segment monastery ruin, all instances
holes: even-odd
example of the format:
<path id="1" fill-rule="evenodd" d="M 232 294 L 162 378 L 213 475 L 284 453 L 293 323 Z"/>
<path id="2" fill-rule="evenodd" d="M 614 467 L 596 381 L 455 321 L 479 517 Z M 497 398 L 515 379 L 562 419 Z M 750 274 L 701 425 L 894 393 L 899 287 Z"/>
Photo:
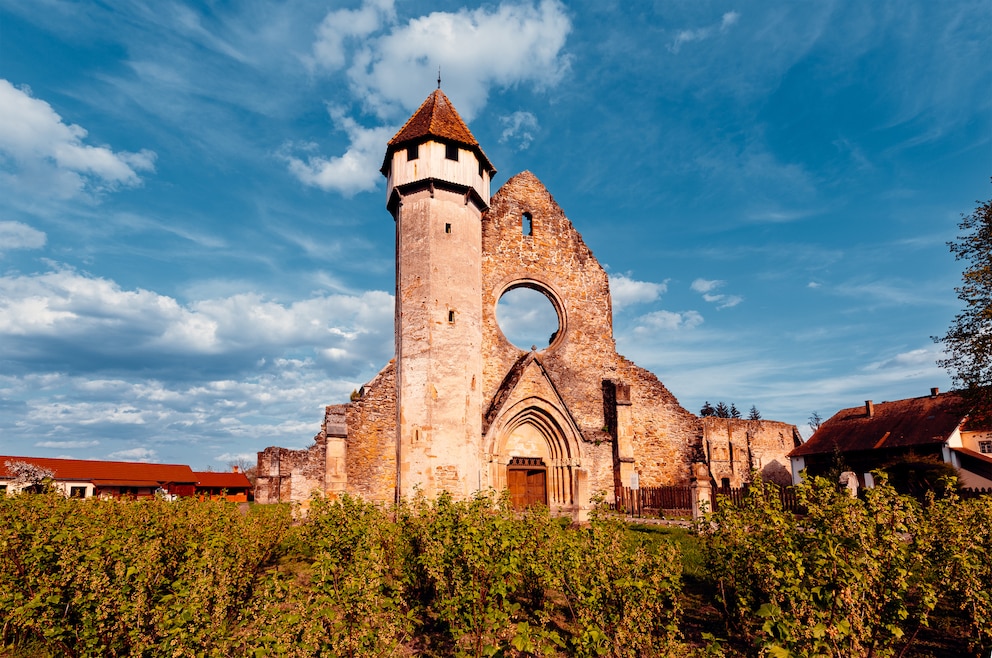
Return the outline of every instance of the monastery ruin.
<path id="1" fill-rule="evenodd" d="M 329 496 L 345 493 L 387 503 L 420 492 L 431 498 L 446 490 L 460 500 L 484 489 L 509 490 L 514 505 L 545 503 L 555 512 L 582 519 L 597 493 L 611 500 L 616 487 L 629 485 L 636 471 L 640 486 L 688 485 L 695 464 L 705 464 L 715 485 L 740 486 L 755 468 L 771 481 L 790 483 L 788 452 L 799 444 L 796 427 L 778 421 L 700 418 L 683 408 L 656 376 L 616 353 L 608 276 L 543 184 L 530 171 L 515 175 L 490 197 L 490 182 L 496 170 L 442 90 L 432 93 L 387 145 L 382 171 L 387 180 L 387 207 L 396 224 L 395 357 L 347 404 L 329 405 L 313 446 L 303 451 L 272 447 L 258 453 L 257 502 L 306 501 L 314 491 Z M 523 286 L 544 294 L 554 307 L 560 325 L 547 346 L 526 351 L 514 346 L 503 334 L 496 320 L 496 305 L 504 293 Z"/>

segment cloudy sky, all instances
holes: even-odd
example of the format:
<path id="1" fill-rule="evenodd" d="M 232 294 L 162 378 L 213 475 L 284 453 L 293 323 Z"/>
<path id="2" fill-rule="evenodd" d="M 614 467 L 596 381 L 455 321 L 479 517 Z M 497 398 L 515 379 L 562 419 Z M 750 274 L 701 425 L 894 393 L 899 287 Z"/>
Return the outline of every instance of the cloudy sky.
<path id="1" fill-rule="evenodd" d="M 435 87 L 440 66 L 444 88 L 499 171 L 495 184 L 528 169 L 544 182 L 611 275 L 618 351 L 655 372 L 690 411 L 720 401 L 807 429 L 811 411 L 826 417 L 843 407 L 920 395 L 950 385 L 930 336 L 943 333 L 959 307 L 954 291 L 961 269 L 946 249 L 961 214 L 992 195 L 992 6 L 987 0 L 785 1 L 564 2 L 535 0 L 472 3 L 363 0 L 328 2 L 81 2 L 0 0 L 0 454 L 163 461 L 218 468 L 270 445 L 305 447 L 319 429 L 323 405 L 342 402 L 392 357 L 393 222 L 384 207 L 384 182 L 378 170 L 387 140 Z M 508 332 L 526 332 L 540 317 L 526 299 L 500 308 Z"/>

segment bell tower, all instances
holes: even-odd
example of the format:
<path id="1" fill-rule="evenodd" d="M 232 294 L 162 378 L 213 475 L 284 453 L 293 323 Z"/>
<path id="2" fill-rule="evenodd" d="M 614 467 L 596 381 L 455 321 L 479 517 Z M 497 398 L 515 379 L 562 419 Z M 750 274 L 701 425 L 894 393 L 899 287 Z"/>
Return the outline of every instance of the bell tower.
<path id="1" fill-rule="evenodd" d="M 430 498 L 446 490 L 456 498 L 466 498 L 485 484 L 482 439 L 482 327 L 481 220 L 490 200 L 490 182 L 495 170 L 445 94 L 439 89 L 431 94 L 388 144 L 381 171 L 387 179 L 387 207 L 396 223 L 396 280 L 395 303 L 397 445 L 397 497 L 411 497 L 417 488 Z"/>

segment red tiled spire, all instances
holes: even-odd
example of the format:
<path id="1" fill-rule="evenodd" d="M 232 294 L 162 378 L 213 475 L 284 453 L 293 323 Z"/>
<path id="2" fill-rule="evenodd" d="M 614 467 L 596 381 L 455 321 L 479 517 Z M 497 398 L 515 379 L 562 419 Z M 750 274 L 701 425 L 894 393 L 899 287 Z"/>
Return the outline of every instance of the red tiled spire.
<path id="1" fill-rule="evenodd" d="M 403 146 L 433 138 L 443 142 L 451 142 L 467 147 L 474 152 L 482 163 L 493 174 L 495 170 L 467 126 L 445 94 L 438 88 L 429 96 L 389 142 L 383 165 L 381 171 L 386 174 L 391 154 Z"/>

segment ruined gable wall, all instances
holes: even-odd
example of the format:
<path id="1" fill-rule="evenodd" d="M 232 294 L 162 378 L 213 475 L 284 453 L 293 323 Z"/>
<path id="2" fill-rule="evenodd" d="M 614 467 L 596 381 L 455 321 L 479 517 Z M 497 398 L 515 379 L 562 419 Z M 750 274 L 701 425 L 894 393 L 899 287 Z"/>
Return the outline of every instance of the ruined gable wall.
<path id="1" fill-rule="evenodd" d="M 315 443 L 307 449 L 295 450 L 277 447 L 270 447 L 258 453 L 257 469 L 258 473 L 255 488 L 255 499 L 257 503 L 304 502 L 308 500 L 313 492 L 324 492 L 325 455 L 326 449 L 323 431 L 315 437 Z"/>
<path id="2" fill-rule="evenodd" d="M 488 404 L 508 371 L 524 352 L 509 343 L 498 327 L 495 313 L 498 296 L 506 285 L 516 280 L 531 279 L 541 282 L 557 292 L 565 308 L 567 326 L 564 333 L 541 356 L 541 360 L 583 432 L 598 430 L 604 425 L 601 381 L 615 376 L 616 354 L 612 331 L 612 314 L 607 275 L 543 184 L 531 172 L 524 172 L 510 179 L 492 199 L 490 209 L 483 218 L 483 247 L 482 251 L 483 303 L 484 404 Z M 521 219 L 525 212 L 532 216 L 532 236 L 523 235 Z"/>
<path id="3" fill-rule="evenodd" d="M 702 433 L 700 419 L 681 406 L 676 398 L 653 373 L 637 366 L 621 356 L 617 377 L 630 385 L 631 412 L 635 469 L 640 471 L 640 486 L 645 487 L 689 484 L 691 464 Z"/>
<path id="4" fill-rule="evenodd" d="M 396 396 L 395 361 L 391 361 L 380 373 L 361 389 L 361 398 L 348 405 L 346 415 L 347 431 L 346 448 L 347 492 L 369 500 L 392 502 L 395 496 L 396 476 Z"/>
<path id="5" fill-rule="evenodd" d="M 797 428 L 793 425 L 776 421 L 708 417 L 702 419 L 704 446 L 709 457 L 710 471 L 718 486 L 724 477 L 729 479 L 732 487 L 739 487 L 750 480 L 750 469 L 755 468 L 768 481 L 783 485 L 791 484 L 790 462 L 787 455 L 796 445 Z"/>

